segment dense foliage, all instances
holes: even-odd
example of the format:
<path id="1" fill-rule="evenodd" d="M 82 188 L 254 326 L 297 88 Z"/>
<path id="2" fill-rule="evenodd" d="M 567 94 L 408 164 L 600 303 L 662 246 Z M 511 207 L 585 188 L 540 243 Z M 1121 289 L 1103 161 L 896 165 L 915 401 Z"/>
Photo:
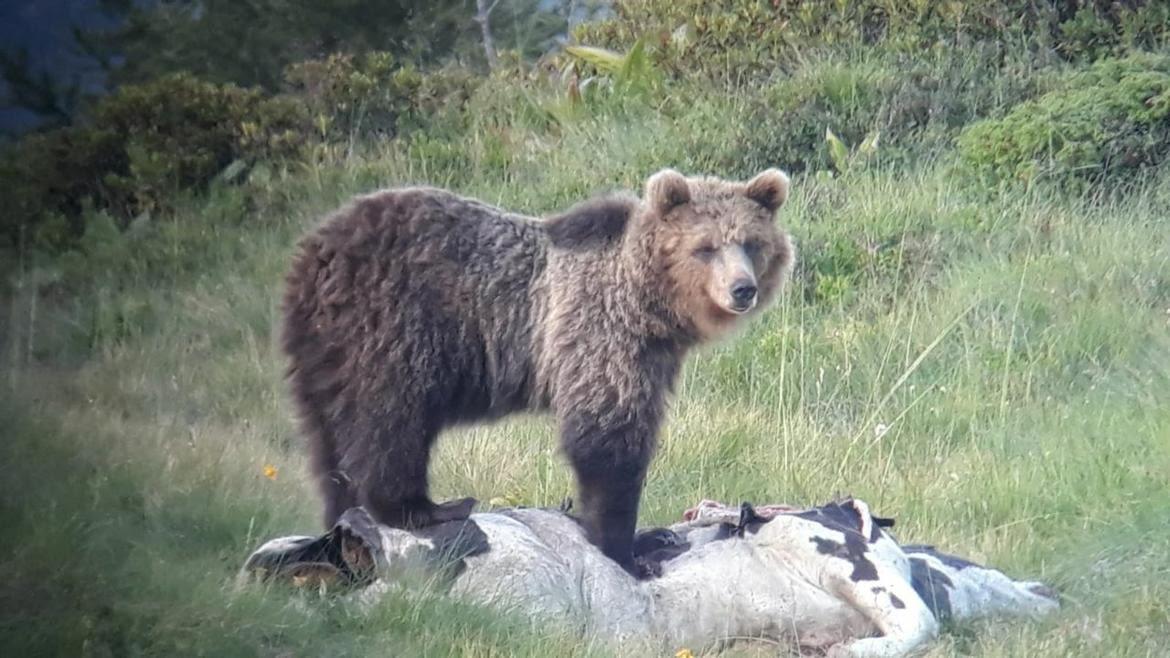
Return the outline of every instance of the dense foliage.
<path id="1" fill-rule="evenodd" d="M 99 102 L 86 123 L 28 136 L 0 158 L 0 180 L 5 181 L 0 196 L 7 211 L 0 225 L 0 239 L 9 241 L 9 248 L 22 242 L 27 247 L 57 250 L 72 245 L 84 232 L 86 210 L 108 211 L 123 226 L 140 214 L 163 210 L 180 191 L 201 189 L 233 163 L 278 162 L 299 158 L 309 132 L 308 118 L 302 105 L 285 98 L 268 96 L 256 90 L 204 82 L 185 74 L 175 74 L 144 85 L 129 85 Z"/>
<path id="2" fill-rule="evenodd" d="M 1085 70 L 1076 70 L 1060 76 L 1051 91 L 1018 105 L 1002 118 L 982 120 L 966 129 L 960 141 L 961 152 L 969 163 L 996 176 L 1030 181 L 1040 178 L 1067 179 L 1071 177 L 1099 180 L 1110 174 L 1127 174 L 1162 163 L 1170 154 L 1170 55 L 1135 54 L 1122 58 L 1103 59 Z"/>
<path id="3" fill-rule="evenodd" d="M 473 32 L 464 0 L 209 0 L 202 2 L 168 2 L 141 5 L 129 13 L 129 20 L 123 28 L 102 38 L 104 45 L 124 56 L 127 64 L 115 73 L 122 81 L 141 82 L 184 69 L 213 82 L 226 82 L 275 90 L 280 87 L 282 71 L 291 64 L 336 52 L 363 53 L 379 49 L 406 58 L 433 59 L 451 54 L 457 43 Z"/>
<path id="4" fill-rule="evenodd" d="M 945 2 L 889 0 L 736 0 L 714 4 L 701 0 L 617 0 L 614 19 L 583 25 L 576 35 L 584 41 L 618 49 L 629 48 L 638 38 L 653 38 L 660 46 L 656 60 L 667 69 L 680 73 L 697 72 L 729 79 L 770 75 L 777 70 L 790 70 L 800 66 L 809 49 L 870 47 L 876 46 L 917 55 L 933 48 L 967 48 L 976 43 L 996 43 L 1002 52 L 1023 45 L 1037 53 L 1048 49 L 1068 58 L 1096 57 L 1119 49 L 1153 47 L 1165 41 L 1170 23 L 1170 6 L 1158 0 L 997 0 L 993 2 Z"/>
<path id="5" fill-rule="evenodd" d="M 292 92 L 313 116 L 323 139 L 334 141 L 375 135 L 392 137 L 411 128 L 436 122 L 439 114 L 458 115 L 481 79 L 466 70 L 454 66 L 425 73 L 410 64 L 400 65 L 389 52 L 373 52 L 362 55 L 335 54 L 323 59 L 308 60 L 289 66 L 284 79 Z"/>
<path id="6" fill-rule="evenodd" d="M 402 142 L 409 153 L 456 163 L 466 159 L 470 133 L 484 166 L 509 169 L 516 144 L 532 136 L 557 141 L 571 124 L 608 113 L 632 121 L 655 112 L 671 116 L 687 129 L 628 164 L 636 170 L 662 162 L 738 176 L 771 165 L 843 175 L 874 162 L 905 162 L 947 150 L 958 138 L 963 163 L 994 178 L 1028 181 L 1090 179 L 1136 171 L 1160 162 L 1167 152 L 1166 54 L 1156 54 L 1165 42 L 1170 6 L 1156 1 L 1004 0 L 991 3 L 936 3 L 737 0 L 722 4 L 621 0 L 607 20 L 582 24 L 574 34 L 581 44 L 533 61 L 534 51 L 506 52 L 488 75 L 454 62 L 456 41 L 467 47 L 468 5 L 389 3 L 374 12 L 366 3 L 290 4 L 281 13 L 264 3 L 211 3 L 196 12 L 183 3 L 130 11 L 130 26 L 116 37 L 146 50 L 129 59 L 162 72 L 185 66 L 210 79 L 182 72 L 123 87 L 90 108 L 74 125 L 29 136 L 0 153 L 1 200 L 10 210 L 0 222 L 0 250 L 32 254 L 77 250 L 92 221 L 124 230 L 136 218 L 165 214 L 180 194 L 198 193 L 215 182 L 238 184 L 253 165 L 286 170 L 386 140 Z M 538 7 L 502 5 L 496 18 L 501 43 L 518 30 L 547 41 L 574 9 Z M 150 77 L 147 68 L 124 70 L 129 79 Z M 262 67 L 264 72 L 239 70 L 233 62 Z M 389 51 L 373 49 L 377 43 L 397 44 Z M 523 21 L 545 21 L 538 30 Z M 279 49 L 273 39 L 297 46 Z M 713 84 L 726 92 L 706 93 Z"/>

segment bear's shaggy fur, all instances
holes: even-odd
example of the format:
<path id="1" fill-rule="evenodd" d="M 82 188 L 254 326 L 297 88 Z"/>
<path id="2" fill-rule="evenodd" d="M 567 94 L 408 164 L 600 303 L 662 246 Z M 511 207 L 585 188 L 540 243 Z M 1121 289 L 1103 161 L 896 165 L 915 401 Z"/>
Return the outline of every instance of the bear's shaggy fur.
<path id="1" fill-rule="evenodd" d="M 468 516 L 472 498 L 436 505 L 428 495 L 427 473 L 432 444 L 444 427 L 493 419 L 521 410 L 552 410 L 559 422 L 563 449 L 578 478 L 577 509 L 591 542 L 632 571 L 631 546 L 642 487 L 668 396 L 685 355 L 693 346 L 722 334 L 771 300 L 791 267 L 795 253 L 788 236 L 773 223 L 788 194 L 788 178 L 778 170 L 767 170 L 747 183 L 687 177 L 665 169 L 648 180 L 643 198 L 621 195 L 592 200 L 546 220 L 522 216 L 434 188 L 392 189 L 357 198 L 303 240 L 288 278 L 284 306 L 283 347 L 291 361 L 290 380 L 325 503 L 325 524 L 330 527 L 345 509 L 361 504 L 381 523 L 410 529 Z"/>

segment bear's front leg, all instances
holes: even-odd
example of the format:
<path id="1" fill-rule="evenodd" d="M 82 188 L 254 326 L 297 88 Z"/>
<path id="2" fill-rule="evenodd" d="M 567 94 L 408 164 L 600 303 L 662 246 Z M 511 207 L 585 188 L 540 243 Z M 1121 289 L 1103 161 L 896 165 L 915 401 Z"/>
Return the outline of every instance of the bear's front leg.
<path id="1" fill-rule="evenodd" d="M 656 429 L 635 421 L 637 414 L 609 414 L 594 416 L 578 412 L 562 417 L 562 439 L 565 452 L 576 474 L 578 486 L 577 512 L 590 541 L 635 577 L 643 578 L 655 575 L 656 571 L 649 565 L 636 562 L 633 555 L 633 545 L 641 493 L 648 465 L 653 455 Z"/>
<path id="2" fill-rule="evenodd" d="M 577 472 L 580 506 L 580 518 L 590 542 L 599 547 L 603 553 L 612 559 L 633 575 L 639 579 L 653 574 L 634 562 L 633 545 L 643 477 L 636 476 L 633 482 L 615 476 L 612 472 L 608 474 L 597 474 L 577 467 Z"/>

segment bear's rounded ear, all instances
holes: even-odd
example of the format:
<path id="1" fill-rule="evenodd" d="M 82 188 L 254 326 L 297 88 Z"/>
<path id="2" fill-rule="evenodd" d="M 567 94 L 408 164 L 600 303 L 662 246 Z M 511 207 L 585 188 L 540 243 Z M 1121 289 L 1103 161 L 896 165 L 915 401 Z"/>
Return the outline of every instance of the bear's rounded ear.
<path id="1" fill-rule="evenodd" d="M 688 182 L 682 174 L 675 170 L 667 168 L 660 171 L 651 176 L 646 183 L 645 200 L 650 206 L 660 213 L 664 213 L 691 200 L 691 193 Z"/>
<path id="2" fill-rule="evenodd" d="M 748 182 L 745 189 L 746 196 L 761 205 L 769 211 L 774 212 L 784 204 L 788 196 L 790 180 L 784 172 L 778 169 L 770 168 L 759 174 Z"/>

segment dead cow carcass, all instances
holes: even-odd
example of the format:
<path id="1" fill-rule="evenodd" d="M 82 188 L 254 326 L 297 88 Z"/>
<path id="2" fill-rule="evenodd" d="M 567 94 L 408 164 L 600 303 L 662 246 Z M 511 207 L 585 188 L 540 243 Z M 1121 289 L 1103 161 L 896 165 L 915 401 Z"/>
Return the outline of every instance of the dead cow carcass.
<path id="1" fill-rule="evenodd" d="M 892 521 L 873 516 L 864 501 L 848 499 L 804 510 L 780 505 L 731 507 L 706 500 L 686 512 L 682 523 L 640 532 L 634 546 L 640 559 L 654 564 L 660 576 L 637 580 L 591 545 L 573 517 L 556 510 L 520 508 L 473 514 L 470 518 L 409 532 L 376 524 L 360 507 L 347 511 L 331 532 L 319 537 L 286 537 L 263 544 L 247 561 L 243 574 L 306 583 L 333 582 L 355 587 L 363 600 L 372 601 L 403 584 L 402 575 L 430 569 L 452 596 L 517 612 L 545 624 L 561 624 L 616 643 L 650 643 L 663 649 L 716 647 L 750 637 L 846 656 L 901 656 L 933 639 L 943 620 L 961 621 L 989 616 L 1040 616 L 1059 607 L 1053 592 L 1041 583 L 1014 580 L 999 571 L 919 545 L 899 545 L 889 531 Z"/>

